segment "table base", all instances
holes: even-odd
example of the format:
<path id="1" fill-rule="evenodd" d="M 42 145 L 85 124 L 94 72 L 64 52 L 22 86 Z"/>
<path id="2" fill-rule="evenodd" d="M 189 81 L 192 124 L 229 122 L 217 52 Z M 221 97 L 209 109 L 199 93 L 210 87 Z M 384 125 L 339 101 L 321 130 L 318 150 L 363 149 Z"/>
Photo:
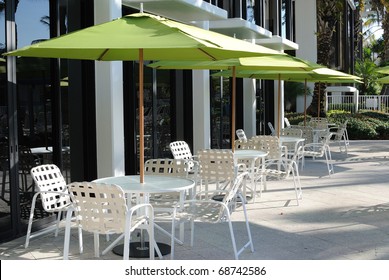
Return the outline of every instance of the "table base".
<path id="1" fill-rule="evenodd" d="M 131 242 L 130 245 L 130 257 L 137 258 L 149 258 L 149 242 L 145 242 L 143 245 L 143 249 L 141 246 L 141 242 Z M 170 245 L 163 243 L 157 243 L 157 245 L 160 250 L 162 255 L 166 255 L 171 253 L 171 249 Z M 120 256 L 123 256 L 123 244 L 122 244 L 113 248 L 113 253 Z M 158 257 L 158 255 L 155 250 L 155 257 Z"/>

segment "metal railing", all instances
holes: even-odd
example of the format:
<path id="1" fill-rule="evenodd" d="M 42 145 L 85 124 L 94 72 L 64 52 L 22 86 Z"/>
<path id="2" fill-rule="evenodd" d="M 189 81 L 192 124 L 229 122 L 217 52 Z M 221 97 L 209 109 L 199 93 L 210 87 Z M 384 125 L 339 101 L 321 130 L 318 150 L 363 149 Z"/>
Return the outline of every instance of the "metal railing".
<path id="1" fill-rule="evenodd" d="M 362 110 L 367 110 L 378 111 L 382 112 L 389 113 L 389 96 L 385 95 L 362 95 L 358 96 L 358 100 L 355 100 L 354 95 L 337 95 L 333 96 L 327 96 L 326 105 L 326 111 L 333 110 L 341 110 L 348 111 L 353 113 Z"/>

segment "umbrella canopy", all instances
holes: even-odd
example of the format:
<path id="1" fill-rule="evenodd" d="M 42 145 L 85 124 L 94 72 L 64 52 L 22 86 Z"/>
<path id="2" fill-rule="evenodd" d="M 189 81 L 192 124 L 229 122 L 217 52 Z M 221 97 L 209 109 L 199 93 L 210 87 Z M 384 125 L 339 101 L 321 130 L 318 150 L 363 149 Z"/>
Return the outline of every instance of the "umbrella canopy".
<path id="1" fill-rule="evenodd" d="M 225 60 L 211 61 L 160 61 L 147 65 L 150 67 L 158 69 L 184 69 L 197 70 L 195 69 L 223 70 L 232 69 L 234 66 L 236 70 L 269 70 L 298 71 L 309 70 L 322 67 L 321 65 L 307 61 L 286 54 L 284 55 L 272 55 L 257 57 L 244 57 L 228 59 Z"/>
<path id="2" fill-rule="evenodd" d="M 313 69 L 322 67 L 321 65 L 288 55 L 283 56 L 277 55 L 278 56 L 273 55 L 258 57 L 245 57 L 214 61 L 161 61 L 147 65 L 150 67 L 158 69 L 189 69 L 193 70 L 198 69 L 211 69 L 216 70 L 231 69 L 232 82 L 231 105 L 232 109 L 231 114 L 232 121 L 231 126 L 231 147 L 234 152 L 235 126 L 235 115 L 236 85 L 236 75 L 233 74 L 238 70 L 244 70 L 251 71 L 262 70 L 285 71 L 308 71 Z"/>
<path id="3" fill-rule="evenodd" d="M 235 76 L 241 78 L 252 78 L 268 80 L 277 80 L 280 82 L 280 80 L 288 81 L 292 81 L 299 82 L 297 81 L 305 82 L 305 88 L 307 82 L 332 83 L 352 83 L 356 82 L 361 83 L 360 77 L 348 74 L 335 70 L 324 67 L 319 65 L 321 68 L 312 68 L 311 70 L 307 70 L 303 71 L 296 69 L 296 71 L 292 71 L 288 69 L 284 71 L 280 70 L 274 71 L 276 70 L 241 70 L 235 73 Z M 213 76 L 225 76 L 229 77 L 233 76 L 232 71 L 226 70 L 213 74 Z M 277 135 L 279 135 L 280 122 L 279 120 L 277 128 Z M 304 108 L 304 124 L 306 119 L 306 112 Z M 280 90 L 278 92 L 278 100 L 280 100 Z M 278 104 L 278 110 L 280 113 L 280 101 Z M 306 104 L 306 93 L 304 99 L 304 103 Z M 318 105 L 318 112 L 320 109 L 320 102 Z M 280 83 L 278 88 L 280 89 Z M 306 105 L 303 107 L 306 108 Z M 320 97 L 320 91 L 319 94 Z"/>
<path id="4" fill-rule="evenodd" d="M 377 81 L 384 84 L 389 84 L 389 76 L 384 76 L 386 77 L 379 78 Z"/>
<path id="5" fill-rule="evenodd" d="M 110 61 L 139 60 L 139 124 L 140 146 L 139 150 L 140 160 L 140 178 L 142 184 L 144 180 L 144 126 L 143 87 L 143 60 L 216 60 L 240 57 L 283 54 L 276 51 L 214 32 L 170 20 L 165 18 L 144 13 L 136 13 L 108 22 L 80 30 L 55 38 L 28 46 L 5 54 L 6 55 L 17 56 L 89 60 Z"/>
<path id="6" fill-rule="evenodd" d="M 104 23 L 73 32 L 62 36 L 38 43 L 7 53 L 7 55 L 36 57 L 57 58 L 108 61 L 139 60 L 139 49 L 143 49 L 144 60 L 218 60 L 236 57 L 259 56 L 263 54 L 280 54 L 280 52 L 214 32 L 181 23 L 161 17 L 143 13 L 137 13 Z"/>

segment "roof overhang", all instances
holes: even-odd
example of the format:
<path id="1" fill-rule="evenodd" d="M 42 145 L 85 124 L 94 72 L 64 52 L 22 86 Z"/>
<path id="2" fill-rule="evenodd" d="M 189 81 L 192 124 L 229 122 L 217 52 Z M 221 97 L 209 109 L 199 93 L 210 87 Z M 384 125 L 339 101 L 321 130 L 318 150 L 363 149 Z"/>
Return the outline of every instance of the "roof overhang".
<path id="1" fill-rule="evenodd" d="M 240 39 L 256 39 L 271 38 L 273 33 L 253 23 L 243 19 L 239 18 L 228 18 L 228 19 L 212 21 L 209 22 L 209 29 L 216 32 Z"/>
<path id="2" fill-rule="evenodd" d="M 299 45 L 289 40 L 276 35 L 275 35 L 268 39 L 257 39 L 255 42 L 260 45 L 276 50 L 280 51 L 291 50 L 297 50 L 299 47 Z"/>
<path id="3" fill-rule="evenodd" d="M 129 7 L 140 10 L 141 3 L 143 6 L 143 11 L 146 12 L 166 17 L 172 19 L 185 22 L 196 21 L 203 21 L 225 19 L 229 16 L 226 10 L 219 8 L 204 1 L 194 0 L 122 0 L 122 4 Z"/>

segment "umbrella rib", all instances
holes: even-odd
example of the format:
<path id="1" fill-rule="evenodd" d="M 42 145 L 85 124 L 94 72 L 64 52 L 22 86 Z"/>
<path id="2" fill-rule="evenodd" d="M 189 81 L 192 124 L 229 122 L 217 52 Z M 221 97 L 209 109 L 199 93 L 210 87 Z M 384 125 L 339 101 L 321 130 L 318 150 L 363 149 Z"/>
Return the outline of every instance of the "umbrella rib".
<path id="1" fill-rule="evenodd" d="M 99 61 L 103 59 L 106 54 L 109 50 L 110 49 L 105 49 L 103 53 L 99 56 L 97 60 Z"/>
<path id="2" fill-rule="evenodd" d="M 216 61 L 217 59 L 213 56 L 201 48 L 198 49 L 213 60 Z"/>

